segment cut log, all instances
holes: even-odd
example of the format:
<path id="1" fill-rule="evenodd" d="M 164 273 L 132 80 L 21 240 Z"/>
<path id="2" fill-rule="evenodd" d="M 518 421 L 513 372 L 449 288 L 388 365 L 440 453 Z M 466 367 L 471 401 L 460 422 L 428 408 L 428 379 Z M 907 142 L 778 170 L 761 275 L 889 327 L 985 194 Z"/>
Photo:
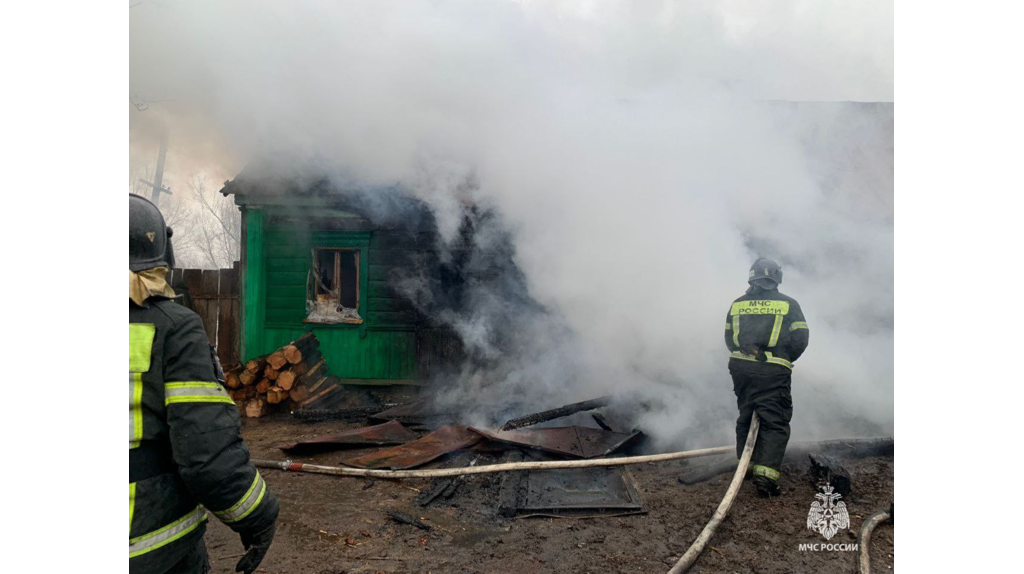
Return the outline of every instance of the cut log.
<path id="1" fill-rule="evenodd" d="M 268 413 L 269 409 L 267 401 L 264 398 L 260 397 L 248 401 L 245 405 L 245 416 L 252 418 L 257 418 L 265 415 Z"/>
<path id="2" fill-rule="evenodd" d="M 267 358 L 267 362 L 273 369 L 277 370 L 281 370 L 288 362 L 283 352 L 280 350 L 270 354 Z"/>
<path id="3" fill-rule="evenodd" d="M 270 404 L 278 404 L 282 402 L 288 398 L 288 392 L 276 386 L 269 389 L 267 395 L 267 402 Z"/>
<path id="4" fill-rule="evenodd" d="M 303 335 L 290 343 L 289 345 L 297 347 L 302 348 L 309 344 L 317 341 L 315 334 L 312 332 L 308 332 Z"/>
<path id="5" fill-rule="evenodd" d="M 266 362 L 266 357 L 258 357 L 247 362 L 245 370 L 249 372 L 254 374 L 258 374 L 262 371 L 265 366 Z"/>
<path id="6" fill-rule="evenodd" d="M 265 394 L 269 389 L 272 386 L 272 382 L 268 379 L 264 378 L 258 383 L 255 388 L 257 392 L 261 394 Z"/>
<path id="7" fill-rule="evenodd" d="M 813 485 L 819 489 L 825 486 L 832 486 L 834 492 L 846 497 L 852 489 L 852 479 L 847 469 L 835 459 L 818 453 L 812 453 L 808 455 L 811 464 L 808 475 Z"/>
<path id="8" fill-rule="evenodd" d="M 318 350 L 314 350 L 308 353 L 304 353 L 303 360 L 297 364 L 292 366 L 291 370 L 300 376 L 309 371 L 312 367 L 317 365 L 323 357 Z"/>
<path id="9" fill-rule="evenodd" d="M 341 388 L 341 385 L 333 385 L 325 384 L 329 376 L 325 376 L 311 386 L 310 390 L 311 396 L 302 402 L 301 405 L 305 407 L 316 403 L 316 402 Z M 315 389 L 321 389 L 318 391 Z"/>
<path id="10" fill-rule="evenodd" d="M 270 380 L 275 381 L 280 376 L 280 371 L 271 367 L 269 364 L 264 371 L 264 377 Z"/>
<path id="11" fill-rule="evenodd" d="M 300 382 L 305 384 L 311 387 L 311 393 L 314 389 L 313 386 L 315 382 L 320 380 L 326 373 L 327 368 L 325 360 L 321 359 L 317 364 L 311 367 L 308 372 L 304 374 L 300 380 Z"/>
<path id="12" fill-rule="evenodd" d="M 231 389 L 236 389 L 242 386 L 242 384 L 239 378 L 239 373 L 234 371 L 225 373 L 225 386 Z"/>
<path id="13" fill-rule="evenodd" d="M 249 386 L 228 391 L 231 398 L 237 402 L 250 400 L 249 399 L 256 398 L 257 392 L 254 386 Z"/>
<path id="14" fill-rule="evenodd" d="M 278 386 L 285 390 L 289 390 L 293 388 L 298 377 L 292 370 L 281 372 L 277 379 L 277 386 Z"/>
<path id="15" fill-rule="evenodd" d="M 297 364 L 303 360 L 303 357 L 311 354 L 319 348 L 319 343 L 314 337 L 302 343 L 297 343 L 290 344 L 282 348 L 283 355 L 289 364 Z"/>
<path id="16" fill-rule="evenodd" d="M 294 402 L 298 403 L 304 400 L 309 397 L 309 392 L 308 387 L 303 385 L 292 388 L 289 392 L 289 398 Z"/>
<path id="17" fill-rule="evenodd" d="M 249 386 L 256 382 L 260 378 L 258 374 L 247 370 L 245 370 L 240 373 L 238 377 L 241 384 L 245 386 Z"/>
<path id="18" fill-rule="evenodd" d="M 302 359 L 302 353 L 299 348 L 294 345 L 288 345 L 282 348 L 282 352 L 288 364 L 295 364 L 299 363 Z"/>

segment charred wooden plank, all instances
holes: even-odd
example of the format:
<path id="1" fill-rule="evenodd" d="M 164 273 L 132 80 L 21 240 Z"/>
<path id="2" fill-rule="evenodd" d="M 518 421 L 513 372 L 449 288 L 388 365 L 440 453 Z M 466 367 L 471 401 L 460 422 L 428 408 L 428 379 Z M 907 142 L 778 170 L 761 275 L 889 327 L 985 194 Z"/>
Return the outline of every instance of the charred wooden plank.
<path id="1" fill-rule="evenodd" d="M 525 498 L 525 472 L 521 471 L 502 472 L 499 493 L 498 510 L 500 515 L 506 517 L 513 517 L 521 503 Z M 513 450 L 507 454 L 502 462 L 522 462 L 525 454 L 519 450 Z"/>
<path id="2" fill-rule="evenodd" d="M 393 510 L 387 510 L 386 514 L 396 522 L 414 526 L 422 530 L 428 531 L 432 530 L 432 527 L 424 523 L 405 512 Z"/>
<path id="3" fill-rule="evenodd" d="M 540 423 L 571 415 L 575 413 L 594 409 L 606 406 L 611 402 L 611 396 L 605 396 L 594 399 L 571 404 L 554 409 L 549 410 L 512 419 L 506 422 L 500 429 L 506 431 L 512 430 Z"/>
<path id="4" fill-rule="evenodd" d="M 367 406 L 342 409 L 308 409 L 302 408 L 292 411 L 292 415 L 301 420 L 312 422 L 325 421 L 329 420 L 349 422 L 362 420 L 379 411 L 380 407 Z"/>
<path id="5" fill-rule="evenodd" d="M 433 480 L 428 488 L 417 495 L 412 501 L 418 506 L 423 507 L 428 505 L 445 493 L 458 476 L 448 478 L 437 478 Z"/>

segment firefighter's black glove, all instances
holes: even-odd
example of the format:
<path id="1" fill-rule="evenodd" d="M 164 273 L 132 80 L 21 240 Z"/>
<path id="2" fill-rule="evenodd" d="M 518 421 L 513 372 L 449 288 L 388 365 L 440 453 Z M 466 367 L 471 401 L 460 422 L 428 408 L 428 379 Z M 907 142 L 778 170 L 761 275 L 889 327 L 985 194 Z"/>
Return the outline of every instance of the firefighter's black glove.
<path id="1" fill-rule="evenodd" d="M 270 547 L 275 534 L 276 527 L 276 523 L 258 533 L 241 533 L 241 540 L 243 545 L 247 551 L 237 564 L 235 570 L 237 572 L 244 572 L 244 574 L 252 574 L 257 568 L 264 558 Z"/>

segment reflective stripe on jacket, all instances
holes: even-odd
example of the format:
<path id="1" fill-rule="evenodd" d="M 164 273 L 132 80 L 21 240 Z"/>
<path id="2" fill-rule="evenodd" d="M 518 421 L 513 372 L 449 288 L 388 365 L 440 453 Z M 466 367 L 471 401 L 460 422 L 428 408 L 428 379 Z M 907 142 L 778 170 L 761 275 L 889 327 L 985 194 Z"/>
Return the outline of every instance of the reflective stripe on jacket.
<path id="1" fill-rule="evenodd" d="M 238 410 L 217 378 L 205 330 L 197 314 L 165 298 L 150 298 L 145 307 L 129 302 L 129 564 L 131 572 L 163 572 L 193 550 L 205 530 L 208 511 L 239 532 L 264 530 L 277 519 L 278 503 L 255 468 L 249 462 L 249 452 L 241 438 Z"/>
<path id="2" fill-rule="evenodd" d="M 769 365 L 768 369 L 786 368 L 790 369 L 806 348 L 809 340 L 809 330 L 801 309 L 796 300 L 780 293 L 776 289 L 768 290 L 752 285 L 745 294 L 734 301 L 726 317 L 725 330 L 725 340 L 732 360 Z"/>

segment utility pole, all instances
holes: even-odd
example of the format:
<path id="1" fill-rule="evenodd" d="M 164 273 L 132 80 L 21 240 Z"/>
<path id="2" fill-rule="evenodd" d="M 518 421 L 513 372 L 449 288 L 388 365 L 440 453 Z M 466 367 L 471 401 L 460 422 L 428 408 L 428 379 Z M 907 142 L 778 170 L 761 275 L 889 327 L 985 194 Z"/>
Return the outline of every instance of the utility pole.
<path id="1" fill-rule="evenodd" d="M 154 205 L 159 206 L 159 202 L 161 193 L 172 194 L 170 188 L 164 187 L 162 183 L 167 147 L 167 131 L 165 130 L 161 136 L 159 152 L 154 179 L 154 182 L 140 179 L 141 182 L 149 186 L 153 189 L 151 196 Z"/>

